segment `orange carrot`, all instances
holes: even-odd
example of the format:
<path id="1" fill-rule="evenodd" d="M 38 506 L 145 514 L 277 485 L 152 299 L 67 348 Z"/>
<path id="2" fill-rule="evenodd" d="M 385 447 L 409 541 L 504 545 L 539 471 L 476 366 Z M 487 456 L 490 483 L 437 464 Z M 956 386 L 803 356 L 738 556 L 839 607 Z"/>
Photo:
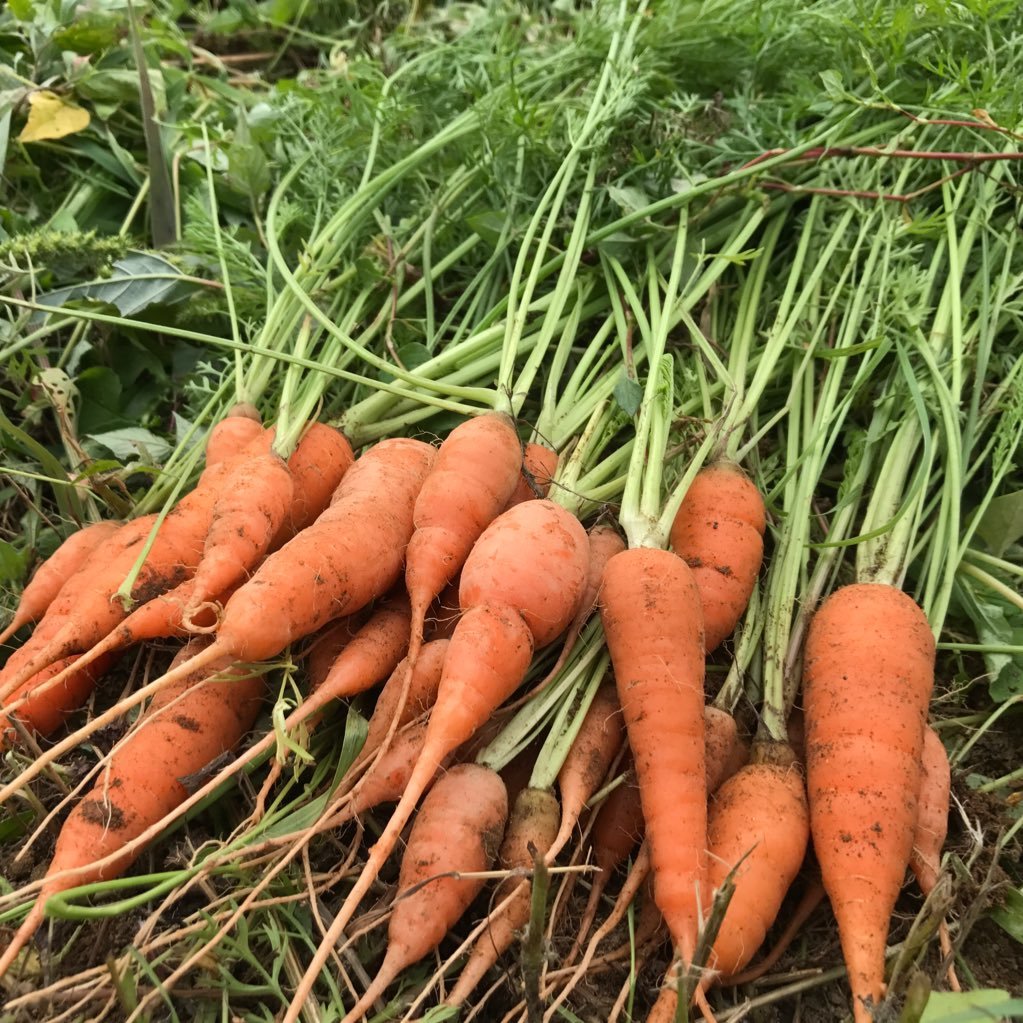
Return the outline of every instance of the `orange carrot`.
<path id="1" fill-rule="evenodd" d="M 491 913 L 487 921 L 487 929 L 478 937 L 456 983 L 442 1004 L 457 1006 L 465 1002 L 500 956 L 512 945 L 515 935 L 530 919 L 532 884 L 528 878 L 510 877 L 497 888 L 493 898 L 498 905 L 511 896 L 511 902 L 501 910 Z M 501 870 L 531 869 L 534 863 L 533 854 L 545 856 L 558 829 L 561 812 L 554 796 L 544 790 L 525 788 L 517 797 L 498 858 Z"/>
<path id="2" fill-rule="evenodd" d="M 268 551 L 277 533 L 283 526 L 293 499 L 293 480 L 287 465 L 273 450 L 251 454 L 233 461 L 231 475 L 215 503 L 209 528 L 205 536 L 203 553 L 192 578 L 193 592 L 182 617 L 185 627 L 198 631 L 194 615 L 208 607 L 223 590 L 240 582 Z"/>
<path id="3" fill-rule="evenodd" d="M 558 775 L 558 783 L 562 807 L 560 830 L 550 846 L 546 856 L 548 864 L 553 862 L 570 839 L 583 808 L 600 786 L 624 742 L 624 733 L 620 707 L 613 685 L 605 682 L 596 692 Z"/>
<path id="4" fill-rule="evenodd" d="M 913 849 L 920 785 L 924 727 L 934 677 L 935 643 L 925 615 L 909 597 L 890 585 L 865 583 L 842 587 L 825 601 L 811 622 L 805 649 L 804 674 L 807 768 L 812 836 L 824 883 L 835 913 L 853 997 L 856 1023 L 868 1023 L 883 994 L 885 950 L 890 919 Z"/>
<path id="5" fill-rule="evenodd" d="M 767 525 L 763 500 L 758 490 L 736 464 L 724 460 L 705 468 L 697 475 L 684 498 L 671 528 L 670 540 L 672 548 L 691 567 L 699 589 L 704 614 L 706 650 L 710 652 L 732 633 L 749 601 L 763 558 L 763 536 Z"/>
<path id="6" fill-rule="evenodd" d="M 559 460 L 558 454 L 545 446 L 530 442 L 525 445 L 521 467 L 515 489 L 507 502 L 506 509 L 528 500 L 547 497 Z"/>
<path id="7" fill-rule="evenodd" d="M 711 795 L 728 779 L 745 766 L 749 759 L 749 749 L 738 733 L 736 722 L 730 714 L 714 706 L 706 706 L 704 710 L 706 747 L 707 792 Z"/>
<path id="8" fill-rule="evenodd" d="M 601 592 L 601 613 L 638 780 L 654 879 L 655 898 L 686 965 L 695 952 L 706 873 L 705 855 L 707 810 L 704 705 L 704 644 L 700 594 L 692 572 L 683 560 L 665 551 L 635 547 L 611 558 L 605 570 Z"/>
<path id="9" fill-rule="evenodd" d="M 364 611 L 330 623 L 317 632 L 305 648 L 304 655 L 305 666 L 309 681 L 308 692 L 315 692 L 322 684 L 336 660 L 366 622 L 367 617 Z"/>
<path id="10" fill-rule="evenodd" d="M 56 662 L 31 678 L 11 694 L 0 717 L 0 747 L 11 744 L 16 738 L 16 731 L 7 718 L 7 706 L 16 705 L 17 718 L 33 733 L 46 736 L 57 730 L 69 714 L 82 705 L 95 688 L 97 680 L 105 674 L 115 657 L 109 656 L 92 659 L 91 663 L 68 673 L 56 687 L 45 689 L 45 683 L 72 666 L 79 658 L 72 656 Z"/>
<path id="11" fill-rule="evenodd" d="M 735 887 L 706 966 L 726 979 L 744 968 L 758 950 L 802 864 L 809 839 L 809 818 L 803 778 L 791 750 L 783 743 L 758 743 L 753 750 L 753 762 L 726 781 L 712 798 L 708 824 L 709 882 L 715 892 L 734 868 Z"/>
<path id="12" fill-rule="evenodd" d="M 107 540 L 123 527 L 121 523 L 110 521 L 101 521 L 77 530 L 68 537 L 47 560 L 38 567 L 29 583 L 25 586 L 18 605 L 10 622 L 0 633 L 0 644 L 4 643 L 23 626 L 38 621 L 45 613 L 68 578 L 82 569 L 98 546 Z"/>
<path id="13" fill-rule="evenodd" d="M 210 429 L 206 442 L 205 459 L 207 468 L 236 457 L 254 440 L 263 434 L 263 426 L 257 409 L 249 403 L 237 403 L 227 414 Z"/>
<path id="14" fill-rule="evenodd" d="M 500 514 L 515 486 L 522 457 L 520 442 L 510 417 L 495 413 L 470 419 L 454 429 L 439 447 L 436 460 L 417 498 L 414 515 L 415 529 L 406 553 L 405 578 L 412 609 L 412 628 L 409 649 L 409 672 L 414 668 L 422 641 L 425 618 L 431 604 L 462 566 L 473 545 L 490 523 Z"/>
<path id="15" fill-rule="evenodd" d="M 465 611 L 449 644 L 436 704 L 432 710 L 424 749 L 409 783 L 388 824 L 371 851 L 359 879 L 350 892 L 299 985 L 285 1019 L 293 1022 L 336 937 L 341 933 L 390 854 L 425 785 L 443 758 L 458 748 L 520 684 L 530 663 L 533 647 L 549 643 L 568 625 L 586 579 L 586 534 L 576 519 L 561 507 L 544 500 L 518 505 L 495 520 L 478 540 L 462 570 L 460 602 Z"/>
<path id="16" fill-rule="evenodd" d="M 42 921 L 48 897 L 81 885 L 118 876 L 140 855 L 138 849 L 100 870 L 92 864 L 119 849 L 186 799 L 188 791 L 182 779 L 194 774 L 236 744 L 251 726 L 260 710 L 263 678 L 240 676 L 225 682 L 213 676 L 213 665 L 207 670 L 181 680 L 175 687 L 165 689 L 148 707 L 135 730 L 117 747 L 90 793 L 74 809 L 63 826 L 38 899 L 0 959 L 1 977 Z M 184 647 L 178 662 L 184 664 L 194 648 Z M 215 669 L 228 667 L 223 660 Z"/>
<path id="17" fill-rule="evenodd" d="M 425 799 L 413 825 L 400 872 L 397 895 L 389 923 L 386 954 L 375 979 L 343 1021 L 352 1023 L 365 1018 L 365 1012 L 401 971 L 435 949 L 472 902 L 484 884 L 481 879 L 437 875 L 481 872 L 490 869 L 508 814 L 507 796 L 498 774 L 477 765 L 458 765 L 438 780 Z"/>
<path id="18" fill-rule="evenodd" d="M 935 887 L 940 873 L 941 854 L 947 833 L 951 786 L 950 767 L 946 750 L 936 732 L 928 726 L 924 731 L 921 785 L 918 806 L 918 814 L 910 865 L 922 893 L 926 898 Z M 947 923 L 944 918 L 939 925 L 939 940 L 943 954 L 950 963 L 947 974 L 950 987 L 955 991 L 962 990 L 952 962 L 953 949 Z"/>
<path id="19" fill-rule="evenodd" d="M 323 423 L 314 422 L 306 429 L 295 450 L 288 459 L 288 466 L 294 482 L 293 495 L 285 526 L 275 539 L 271 549 L 275 549 L 312 524 L 329 507 L 342 479 L 354 462 L 354 455 L 350 444 L 339 431 Z"/>

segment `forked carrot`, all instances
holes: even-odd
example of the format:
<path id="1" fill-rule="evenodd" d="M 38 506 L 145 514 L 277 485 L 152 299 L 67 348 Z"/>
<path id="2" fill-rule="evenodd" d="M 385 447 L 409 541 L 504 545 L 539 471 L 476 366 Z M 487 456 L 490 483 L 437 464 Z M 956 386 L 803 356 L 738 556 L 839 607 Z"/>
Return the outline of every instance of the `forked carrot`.
<path id="1" fill-rule="evenodd" d="M 412 828 L 399 876 L 398 891 L 390 919 L 385 957 L 376 976 L 364 994 L 344 1018 L 343 1023 L 356 1023 L 401 971 L 435 949 L 472 902 L 484 883 L 480 878 L 449 876 L 484 872 L 491 867 L 508 815 L 507 794 L 497 773 L 477 765 L 458 765 L 438 780 L 424 800 Z"/>
<path id="2" fill-rule="evenodd" d="M 0 644 L 4 643 L 23 626 L 38 621 L 45 613 L 69 577 L 77 573 L 86 563 L 96 548 L 122 528 L 122 523 L 110 521 L 101 521 L 77 530 L 68 537 L 47 560 L 38 567 L 23 591 L 13 616 L 8 624 L 0 633 Z"/>

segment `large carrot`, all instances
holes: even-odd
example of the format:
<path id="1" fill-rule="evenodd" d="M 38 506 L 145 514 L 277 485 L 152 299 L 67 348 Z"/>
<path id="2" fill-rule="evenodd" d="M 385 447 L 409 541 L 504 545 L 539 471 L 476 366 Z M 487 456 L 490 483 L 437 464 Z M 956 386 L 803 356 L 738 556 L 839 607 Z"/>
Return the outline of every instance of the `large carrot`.
<path id="1" fill-rule="evenodd" d="M 917 815 L 924 727 L 934 679 L 935 642 L 926 618 L 914 601 L 897 588 L 883 583 L 854 583 L 835 592 L 824 603 L 811 622 L 805 650 L 804 674 L 807 769 L 812 836 L 825 887 L 834 909 L 853 996 L 854 1015 L 858 1023 L 870 1023 L 870 1007 L 882 999 L 886 940 L 891 916 L 912 852 Z"/>
<path id="2" fill-rule="evenodd" d="M 510 898 L 510 902 L 488 916 L 486 928 L 476 941 L 456 983 L 444 1000 L 445 1005 L 461 1006 L 476 988 L 486 973 L 512 944 L 516 933 L 530 920 L 532 885 L 530 879 L 514 876 L 501 883 L 494 895 L 494 901 L 500 905 Z M 502 870 L 530 870 L 534 864 L 534 855 L 545 856 L 555 836 L 561 815 L 557 801 L 550 792 L 526 787 L 517 796 L 498 859 Z"/>
<path id="3" fill-rule="evenodd" d="M 309 527 L 265 560 L 250 580 L 237 590 L 227 603 L 214 643 L 191 660 L 134 693 L 47 752 L 0 792 L 0 802 L 87 735 L 118 718 L 125 711 L 173 681 L 221 658 L 250 662 L 266 660 L 281 652 L 288 644 L 311 633 L 334 618 L 353 613 L 389 590 L 401 575 L 404 548 L 412 532 L 412 513 L 415 497 L 435 454 L 433 447 L 414 440 L 399 439 L 380 442 L 360 458 L 342 480 L 335 503 Z"/>
<path id="4" fill-rule="evenodd" d="M 45 613 L 69 577 L 75 574 L 85 565 L 96 548 L 123 527 L 120 522 L 102 521 L 77 530 L 70 535 L 47 560 L 40 565 L 23 591 L 11 621 L 0 633 L 1 645 L 23 626 L 38 621 Z"/>
<path id="5" fill-rule="evenodd" d="M 334 941 L 343 930 L 388 857 L 423 790 L 443 758 L 468 739 L 521 682 L 531 660 L 533 647 L 548 644 L 568 625 L 583 587 L 586 569 L 586 534 L 576 519 L 562 508 L 546 500 L 522 503 L 497 518 L 478 540 L 463 568 L 460 599 L 464 611 L 448 647 L 437 701 L 431 713 L 426 742 L 412 778 L 393 814 L 296 990 L 285 1019 L 294 1022 Z"/>
<path id="6" fill-rule="evenodd" d="M 750 598 L 763 559 L 763 536 L 767 525 L 763 497 L 737 464 L 721 460 L 698 473 L 685 495 L 671 529 L 670 540 L 672 548 L 691 567 L 699 589 L 704 613 L 706 650 L 710 652 L 732 633 Z"/>
<path id="7" fill-rule="evenodd" d="M 438 780 L 425 799 L 413 825 L 399 875 L 398 892 L 389 923 L 386 955 L 372 984 L 345 1017 L 343 1023 L 356 1023 L 400 972 L 436 948 L 482 888 L 483 880 L 452 875 L 485 872 L 493 863 L 508 814 L 507 795 L 500 777 L 489 769 L 475 765 L 458 765 Z"/>
<path id="8" fill-rule="evenodd" d="M 189 796 L 182 779 L 199 771 L 240 740 L 260 712 L 263 678 L 241 674 L 223 680 L 214 673 L 229 666 L 223 660 L 161 692 L 146 710 L 138 726 L 115 750 L 90 793 L 74 808 L 61 830 L 52 859 L 36 903 L 0 958 L 0 975 L 4 974 L 41 922 L 48 897 L 80 885 L 119 876 L 142 851 L 134 850 L 101 869 L 93 865 L 99 860 L 117 851 Z M 185 647 L 177 659 L 185 664 L 193 648 Z"/>
<path id="9" fill-rule="evenodd" d="M 693 574 L 684 561 L 669 552 L 639 547 L 620 553 L 607 563 L 601 591 L 601 614 L 639 783 L 654 880 L 655 900 L 686 963 L 691 962 L 696 947 L 703 893 L 706 888 L 706 777 L 704 719 L 704 643 L 700 594 Z"/>

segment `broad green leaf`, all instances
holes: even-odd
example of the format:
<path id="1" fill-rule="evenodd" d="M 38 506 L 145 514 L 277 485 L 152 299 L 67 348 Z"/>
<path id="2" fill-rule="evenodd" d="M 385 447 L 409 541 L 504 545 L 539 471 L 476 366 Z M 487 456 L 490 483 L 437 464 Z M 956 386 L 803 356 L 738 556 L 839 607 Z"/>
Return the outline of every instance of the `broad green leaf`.
<path id="1" fill-rule="evenodd" d="M 990 1023 L 1002 1019 L 1023 1017 L 1023 1000 L 1011 998 L 1008 992 L 996 989 L 984 989 L 958 993 L 940 992 L 932 993 L 919 1023 Z"/>
<path id="2" fill-rule="evenodd" d="M 141 427 L 129 427 L 90 435 L 88 439 L 106 448 L 123 464 L 142 459 L 151 464 L 161 464 L 171 450 L 170 443 Z"/>
<path id="3" fill-rule="evenodd" d="M 69 51 L 81 55 L 97 54 L 114 46 L 124 34 L 126 26 L 121 16 L 85 10 L 82 4 L 75 16 L 74 21 L 57 29 L 53 36 L 54 43 L 63 51 Z"/>
<path id="4" fill-rule="evenodd" d="M 1023 645 L 1023 613 L 994 592 L 961 574 L 957 579 L 955 593 L 956 599 L 974 625 L 980 642 L 993 647 Z M 1023 658 L 1000 652 L 993 651 L 982 654 L 989 677 L 989 691 L 992 699 L 1001 702 L 1015 694 L 1023 681 Z"/>
<path id="5" fill-rule="evenodd" d="M 1010 494 L 1003 495 L 992 500 L 977 526 L 977 532 L 985 541 L 995 556 L 1000 557 L 1007 548 L 1023 536 L 1023 489 Z"/>
<path id="6" fill-rule="evenodd" d="M 27 551 L 19 551 L 8 542 L 0 540 L 0 584 L 7 584 L 19 581 L 23 578 L 27 561 Z"/>
<path id="7" fill-rule="evenodd" d="M 88 300 L 112 304 L 122 316 L 132 316 L 156 303 L 178 301 L 186 296 L 187 290 L 183 285 L 181 271 L 173 264 L 157 255 L 141 252 L 132 252 L 113 263 L 114 273 L 109 277 L 57 289 L 39 296 L 38 303 L 49 307 L 58 308 L 73 300 Z"/>
<path id="8" fill-rule="evenodd" d="M 262 148 L 254 141 L 246 119 L 244 111 L 239 111 L 234 138 L 227 151 L 228 159 L 228 177 L 239 186 L 242 191 L 253 197 L 258 197 L 264 194 L 270 186 L 271 181 L 268 163 Z"/>
<path id="9" fill-rule="evenodd" d="M 632 186 L 617 186 L 609 185 L 607 191 L 610 198 L 626 213 L 632 213 L 644 209 L 650 205 L 651 201 L 648 195 L 640 189 Z"/>
<path id="10" fill-rule="evenodd" d="M 33 0 L 8 0 L 8 7 L 11 13 L 20 21 L 31 21 L 34 16 L 34 4 Z"/>
<path id="11" fill-rule="evenodd" d="M 638 382 L 623 375 L 615 387 L 613 392 L 615 399 L 622 410 L 629 416 L 635 416 L 642 402 L 643 388 Z"/>
<path id="12" fill-rule="evenodd" d="M 28 100 L 30 109 L 27 121 L 17 139 L 23 143 L 59 139 L 81 131 L 88 127 L 91 119 L 88 111 L 63 99 L 48 89 L 30 93 Z"/>
<path id="13" fill-rule="evenodd" d="M 1003 898 L 1001 904 L 990 912 L 990 917 L 1017 942 L 1023 945 L 1023 891 L 1015 889 L 1008 889 Z"/>

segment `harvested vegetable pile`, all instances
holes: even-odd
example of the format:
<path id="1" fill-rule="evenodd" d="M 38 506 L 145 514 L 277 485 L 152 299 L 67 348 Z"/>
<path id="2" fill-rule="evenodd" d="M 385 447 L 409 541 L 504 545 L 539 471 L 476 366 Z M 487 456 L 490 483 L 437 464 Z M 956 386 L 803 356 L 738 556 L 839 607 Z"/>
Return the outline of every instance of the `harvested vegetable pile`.
<path id="1" fill-rule="evenodd" d="M 317 4 L 139 11 L 105 0 L 87 13 L 12 3 L 0 18 L 12 87 L 0 109 L 0 151 L 10 203 L 0 218 L 4 480 L 0 564 L 9 611 L 2 626 L 0 1020 L 732 1020 L 975 1020 L 1023 1015 L 1018 731 L 1023 672 L 1023 538 L 1019 75 L 1023 18 L 1014 5 L 928 5 L 765 2 L 753 19 L 744 5 L 476 4 L 332 12 Z"/>

